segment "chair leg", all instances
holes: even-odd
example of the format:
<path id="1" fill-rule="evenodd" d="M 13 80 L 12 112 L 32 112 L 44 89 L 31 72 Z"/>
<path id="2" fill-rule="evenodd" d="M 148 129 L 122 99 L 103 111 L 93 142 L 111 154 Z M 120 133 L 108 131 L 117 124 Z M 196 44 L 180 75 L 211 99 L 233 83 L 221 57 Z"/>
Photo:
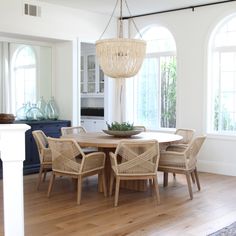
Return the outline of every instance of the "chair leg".
<path id="1" fill-rule="evenodd" d="M 151 190 L 151 196 L 153 196 L 153 189 L 154 187 L 153 186 L 154 182 L 153 184 L 153 179 L 149 179 L 148 182 L 149 180 L 149 186 Z"/>
<path id="2" fill-rule="evenodd" d="M 157 177 L 154 177 L 153 180 L 154 184 L 153 188 L 155 189 L 157 199 L 157 203 L 160 204 L 160 198 L 159 189 Z"/>
<path id="3" fill-rule="evenodd" d="M 195 185 L 195 177 L 193 172 L 191 172 L 192 183 L 193 182 Z"/>
<path id="4" fill-rule="evenodd" d="M 41 164 L 39 174 L 37 182 L 37 190 L 39 190 L 39 188 L 42 178 L 43 167 Z"/>
<path id="5" fill-rule="evenodd" d="M 48 190 L 47 196 L 50 197 L 50 196 L 54 182 L 55 178 L 55 175 L 53 171 L 52 172 L 49 185 Z"/>
<path id="6" fill-rule="evenodd" d="M 77 203 L 79 206 L 81 202 L 81 198 L 82 186 L 82 176 L 80 175 L 78 176 L 77 185 Z"/>
<path id="7" fill-rule="evenodd" d="M 47 169 L 44 169 L 44 172 L 43 181 L 44 183 L 46 179 Z"/>
<path id="8" fill-rule="evenodd" d="M 111 171 L 110 180 L 109 192 L 109 196 L 112 196 L 113 185 L 114 181 L 114 175 L 113 171 Z"/>
<path id="9" fill-rule="evenodd" d="M 201 190 L 200 183 L 198 175 L 197 168 L 195 168 L 194 171 L 196 181 L 199 192 Z"/>
<path id="10" fill-rule="evenodd" d="M 188 172 L 187 171 L 186 176 L 188 187 L 190 198 L 192 201 L 193 197 L 193 196 L 191 184 L 190 173 Z"/>
<path id="11" fill-rule="evenodd" d="M 107 188 L 105 174 L 104 170 L 102 170 L 102 176 L 103 188 L 104 196 L 107 197 Z"/>
<path id="12" fill-rule="evenodd" d="M 164 177 L 163 183 L 163 187 L 167 187 L 168 185 L 168 172 L 164 172 L 163 176 L 164 175 L 163 179 Z"/>
<path id="13" fill-rule="evenodd" d="M 120 178 L 118 177 L 116 177 L 116 184 L 115 195 L 115 199 L 114 206 L 116 207 L 118 204 L 119 191 L 120 183 Z"/>

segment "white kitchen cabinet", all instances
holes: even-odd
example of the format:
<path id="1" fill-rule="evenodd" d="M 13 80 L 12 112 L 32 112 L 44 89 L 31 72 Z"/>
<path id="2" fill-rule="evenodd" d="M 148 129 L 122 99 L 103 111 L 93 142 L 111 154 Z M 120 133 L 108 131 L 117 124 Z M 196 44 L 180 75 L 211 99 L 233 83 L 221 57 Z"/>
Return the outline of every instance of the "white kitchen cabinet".
<path id="1" fill-rule="evenodd" d="M 104 128 L 105 130 L 105 121 L 100 119 L 81 119 L 81 126 L 82 126 L 87 130 L 85 131 L 92 132 L 101 132 Z"/>
<path id="2" fill-rule="evenodd" d="M 104 74 L 99 65 L 96 59 L 96 58 L 95 54 L 88 53 L 84 53 L 81 57 L 81 95 L 84 96 L 95 96 L 93 95 L 100 96 L 98 95 L 103 96 L 104 94 Z"/>

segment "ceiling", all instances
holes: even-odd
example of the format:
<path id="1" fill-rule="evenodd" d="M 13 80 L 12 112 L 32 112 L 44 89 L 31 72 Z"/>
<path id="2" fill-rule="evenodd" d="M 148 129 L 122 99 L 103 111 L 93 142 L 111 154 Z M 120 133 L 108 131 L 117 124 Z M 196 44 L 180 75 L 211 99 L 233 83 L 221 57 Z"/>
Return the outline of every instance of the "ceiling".
<path id="1" fill-rule="evenodd" d="M 132 15 L 136 15 L 149 13 L 167 10 L 178 8 L 187 7 L 204 4 L 218 2 L 222 2 L 222 0 L 161 0 L 126 0 Z M 107 14 L 111 15 L 111 14 L 116 3 L 116 0 L 40 0 L 41 2 L 45 2 L 64 6 L 74 8 L 90 11 L 103 14 Z M 127 12 L 124 3 L 123 10 L 124 8 L 123 16 L 130 16 Z M 119 16 L 119 11 L 117 7 L 115 14 Z"/>

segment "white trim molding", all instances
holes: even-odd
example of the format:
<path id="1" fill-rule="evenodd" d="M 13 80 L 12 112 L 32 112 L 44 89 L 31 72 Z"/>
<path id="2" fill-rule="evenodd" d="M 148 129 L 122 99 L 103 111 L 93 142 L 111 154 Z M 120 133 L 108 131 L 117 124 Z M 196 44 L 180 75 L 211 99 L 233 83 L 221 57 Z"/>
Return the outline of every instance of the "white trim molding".
<path id="1" fill-rule="evenodd" d="M 198 163 L 198 171 L 202 172 L 206 172 L 211 173 L 224 175 L 231 176 L 236 176 L 236 164 L 232 165 L 232 163 L 226 163 L 213 161 L 209 161 L 199 160 Z"/>
<path id="2" fill-rule="evenodd" d="M 23 124 L 0 124 L 0 150 L 1 158 L 3 162 L 3 190 L 4 212 L 4 235 L 7 236 L 17 235 L 20 236 L 24 236 L 24 212 L 23 189 L 23 162 L 25 159 L 25 134 L 26 130 L 30 129 L 30 126 Z"/>

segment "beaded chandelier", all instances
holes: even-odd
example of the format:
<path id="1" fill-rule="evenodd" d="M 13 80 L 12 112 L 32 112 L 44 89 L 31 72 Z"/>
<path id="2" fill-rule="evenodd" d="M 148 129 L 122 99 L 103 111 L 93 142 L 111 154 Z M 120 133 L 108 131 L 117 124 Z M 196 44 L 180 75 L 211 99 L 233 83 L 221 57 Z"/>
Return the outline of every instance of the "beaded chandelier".
<path id="1" fill-rule="evenodd" d="M 101 39 L 96 42 L 96 53 L 101 67 L 105 75 L 114 78 L 126 78 L 135 76 L 138 72 L 142 64 L 146 51 L 146 43 L 144 40 L 138 39 L 123 38 L 123 29 L 122 6 L 122 2 L 123 0 L 117 0 L 116 5 L 107 26 L 102 34 L 101 38 L 105 32 L 114 14 L 117 5 L 119 1 L 120 1 L 120 10 L 119 27 L 118 38 L 106 39 L 101 40 Z M 132 18 L 131 18 L 134 25 L 137 31 L 139 32 Z M 129 10 L 126 0 L 124 0 L 125 2 L 128 9 Z"/>

